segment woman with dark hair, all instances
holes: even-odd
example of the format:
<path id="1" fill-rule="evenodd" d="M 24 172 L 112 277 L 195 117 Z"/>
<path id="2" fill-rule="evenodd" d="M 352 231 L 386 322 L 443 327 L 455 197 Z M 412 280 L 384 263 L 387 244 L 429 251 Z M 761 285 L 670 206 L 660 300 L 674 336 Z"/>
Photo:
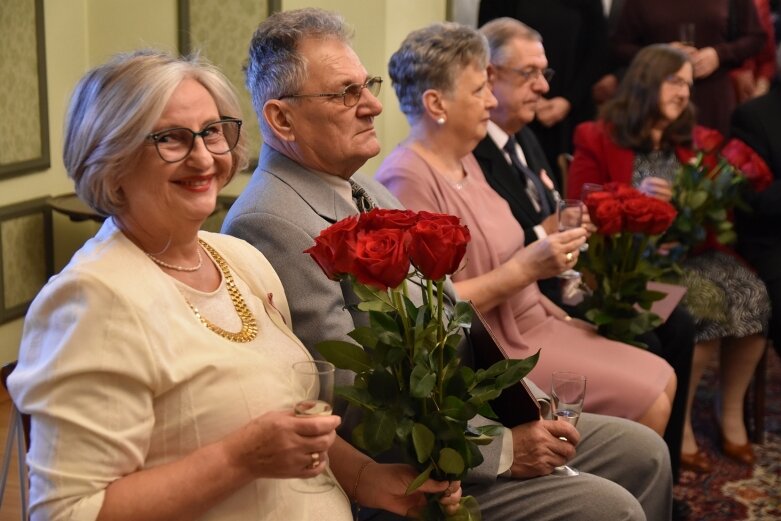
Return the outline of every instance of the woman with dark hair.
<path id="1" fill-rule="evenodd" d="M 669 201 L 672 197 L 672 181 L 680 164 L 690 158 L 695 124 L 695 113 L 690 98 L 694 70 L 687 53 L 672 46 L 657 43 L 639 52 L 628 69 L 615 98 L 604 106 L 599 121 L 580 124 L 575 133 L 575 155 L 570 170 L 567 193 L 578 195 L 584 183 L 620 182 L 634 185 L 647 194 Z M 706 365 L 716 351 L 720 351 L 722 397 L 720 426 L 724 453 L 736 460 L 750 464 L 755 460 L 743 419 L 743 400 L 755 368 L 764 351 L 769 308 L 769 300 L 764 284 L 731 253 L 710 249 L 686 260 L 684 282 L 690 289 L 690 299 L 694 288 L 706 288 L 720 296 L 721 308 L 707 317 L 699 315 L 689 302 L 698 325 L 682 452 L 682 467 L 705 473 L 711 468 L 708 459 L 698 448 L 691 424 L 691 404 Z"/>

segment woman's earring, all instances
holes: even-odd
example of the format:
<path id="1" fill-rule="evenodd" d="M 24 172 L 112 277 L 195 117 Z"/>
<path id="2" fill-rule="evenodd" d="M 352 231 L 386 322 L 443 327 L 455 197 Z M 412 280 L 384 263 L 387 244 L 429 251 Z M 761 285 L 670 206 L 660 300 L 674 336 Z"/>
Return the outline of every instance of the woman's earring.
<path id="1" fill-rule="evenodd" d="M 443 115 L 436 120 L 436 123 L 440 126 L 444 125 L 446 121 L 445 117 Z"/>

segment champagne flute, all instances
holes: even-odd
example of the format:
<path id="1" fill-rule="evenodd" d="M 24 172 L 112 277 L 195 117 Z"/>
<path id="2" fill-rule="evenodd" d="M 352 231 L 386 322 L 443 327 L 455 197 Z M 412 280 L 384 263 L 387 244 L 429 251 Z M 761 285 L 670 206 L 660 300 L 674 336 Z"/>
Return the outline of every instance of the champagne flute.
<path id="1" fill-rule="evenodd" d="M 552 373 L 551 394 L 554 405 L 554 415 L 557 420 L 563 420 L 576 427 L 582 411 L 586 387 L 586 377 L 577 373 L 556 371 Z M 579 475 L 579 471 L 567 465 L 563 465 L 555 468 L 553 473 L 557 475 L 570 476 L 574 476 Z"/>
<path id="2" fill-rule="evenodd" d="M 585 203 L 589 195 L 589 194 L 602 191 L 604 190 L 603 185 L 596 183 L 583 183 L 581 190 L 581 196 L 580 198 L 583 203 Z"/>
<path id="3" fill-rule="evenodd" d="M 297 416 L 327 416 L 332 414 L 335 366 L 328 362 L 316 360 L 299 361 L 293 364 L 293 372 L 294 380 L 301 391 L 301 399 L 294 405 L 294 411 Z M 306 493 L 319 493 L 326 492 L 334 488 L 335 484 L 325 468 L 322 473 L 315 477 L 306 479 L 291 479 L 291 487 L 296 491 Z M 318 453 L 317 458 L 313 455 L 312 463 L 313 467 L 320 463 Z M 327 462 L 321 463 L 327 466 Z"/>
<path id="4" fill-rule="evenodd" d="M 582 226 L 582 216 L 583 206 L 581 201 L 577 199 L 561 199 L 558 203 L 557 209 L 558 223 L 558 231 L 561 232 L 572 229 L 578 228 Z M 573 269 L 568 269 L 558 275 L 558 278 L 569 280 L 580 278 L 580 273 Z"/>
<path id="5" fill-rule="evenodd" d="M 585 206 L 588 196 L 592 193 L 600 192 L 604 190 L 603 185 L 596 183 L 583 183 L 581 190 L 581 195 L 580 200 Z M 583 254 L 588 251 L 589 245 L 588 243 L 584 243 L 584 244 L 580 246 L 580 250 Z M 586 207 L 583 211 L 588 211 Z"/>
<path id="6" fill-rule="evenodd" d="M 691 47 L 695 47 L 696 24 L 690 22 L 687 22 L 679 24 L 679 42 L 683 45 Z"/>

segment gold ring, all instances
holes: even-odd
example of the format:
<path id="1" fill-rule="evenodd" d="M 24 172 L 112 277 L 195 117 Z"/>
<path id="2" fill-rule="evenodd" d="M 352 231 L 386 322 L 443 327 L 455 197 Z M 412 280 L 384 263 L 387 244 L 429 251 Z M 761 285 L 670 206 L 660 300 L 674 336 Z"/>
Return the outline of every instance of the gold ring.
<path id="1" fill-rule="evenodd" d="M 320 462 L 320 456 L 318 452 L 312 452 L 311 454 L 310 452 L 311 462 L 308 468 L 313 469 L 317 468 Z"/>
<path id="2" fill-rule="evenodd" d="M 572 262 L 574 258 L 574 256 L 572 252 L 568 252 L 565 257 L 567 262 Z"/>

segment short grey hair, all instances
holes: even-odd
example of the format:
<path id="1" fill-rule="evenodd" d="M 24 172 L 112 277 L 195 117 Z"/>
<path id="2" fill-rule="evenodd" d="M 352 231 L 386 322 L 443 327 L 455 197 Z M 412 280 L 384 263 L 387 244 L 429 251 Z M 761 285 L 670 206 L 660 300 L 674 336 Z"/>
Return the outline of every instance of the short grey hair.
<path id="1" fill-rule="evenodd" d="M 422 94 L 429 89 L 434 89 L 451 93 L 455 86 L 455 78 L 459 71 L 473 64 L 483 69 L 487 64 L 488 46 L 485 37 L 472 28 L 453 22 L 440 22 L 412 32 L 405 39 L 398 50 L 391 56 L 388 67 L 390 77 L 402 111 L 408 118 L 415 119 L 424 113 Z"/>
<path id="2" fill-rule="evenodd" d="M 221 116 L 241 118 L 241 109 L 233 87 L 221 72 L 197 56 L 178 58 L 164 51 L 142 50 L 114 56 L 110 61 L 91 70 L 82 78 L 75 88 L 66 117 L 63 151 L 64 164 L 69 176 L 74 180 L 76 193 L 96 211 L 104 215 L 116 215 L 127 203 L 119 185 L 124 176 L 133 174 L 133 169 L 140 157 L 147 135 L 152 132 L 173 92 L 184 79 L 192 78 L 204 86 L 213 98 Z M 240 136 L 239 144 L 231 151 L 232 163 L 229 180 L 239 170 L 247 167 L 247 153 L 244 137 Z"/>
<path id="3" fill-rule="evenodd" d="M 270 138 L 269 129 L 262 115 L 264 106 L 267 101 L 299 92 L 307 77 L 307 61 L 299 52 L 299 44 L 306 39 L 333 39 L 350 45 L 353 32 L 340 14 L 316 8 L 306 8 L 275 13 L 260 23 L 250 42 L 248 61 L 245 67 L 246 84 L 263 133 L 266 139 Z"/>
<path id="4" fill-rule="evenodd" d="M 490 55 L 491 63 L 502 65 L 506 60 L 506 47 L 511 40 L 516 39 L 537 42 L 542 42 L 542 37 L 540 33 L 516 19 L 507 17 L 502 17 L 490 21 L 482 26 L 479 30 L 487 39 L 490 51 Z"/>

